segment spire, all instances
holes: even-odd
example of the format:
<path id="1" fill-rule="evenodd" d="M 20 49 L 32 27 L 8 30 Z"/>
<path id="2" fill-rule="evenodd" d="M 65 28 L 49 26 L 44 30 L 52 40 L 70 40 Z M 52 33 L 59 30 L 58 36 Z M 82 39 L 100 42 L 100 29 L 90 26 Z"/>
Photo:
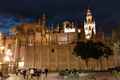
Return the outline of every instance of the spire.
<path id="1" fill-rule="evenodd" d="M 46 22 L 47 18 L 45 13 L 43 13 L 42 16 L 42 25 L 45 26 L 46 24 Z"/>

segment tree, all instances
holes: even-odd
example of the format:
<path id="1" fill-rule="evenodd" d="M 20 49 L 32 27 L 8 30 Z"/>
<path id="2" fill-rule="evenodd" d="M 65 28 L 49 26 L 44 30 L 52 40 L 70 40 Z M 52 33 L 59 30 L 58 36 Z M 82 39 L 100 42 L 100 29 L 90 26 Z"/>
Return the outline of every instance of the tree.
<path id="1" fill-rule="evenodd" d="M 73 51 L 75 52 L 73 52 L 76 56 L 80 56 L 82 59 L 86 60 L 86 65 L 88 62 L 88 60 L 89 58 L 98 59 L 102 57 L 106 57 L 106 58 L 113 54 L 113 52 L 111 48 L 101 42 L 85 41 L 87 42 L 83 41 L 78 41 L 76 45 L 77 46 L 75 46 Z"/>

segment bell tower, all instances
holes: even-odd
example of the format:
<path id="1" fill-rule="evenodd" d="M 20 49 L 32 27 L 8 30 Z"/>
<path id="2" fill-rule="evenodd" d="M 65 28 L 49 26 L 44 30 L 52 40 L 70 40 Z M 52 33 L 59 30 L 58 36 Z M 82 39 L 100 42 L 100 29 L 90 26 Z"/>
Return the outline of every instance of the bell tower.
<path id="1" fill-rule="evenodd" d="M 89 40 L 93 38 L 96 33 L 95 22 L 90 9 L 87 9 L 86 15 L 84 23 L 84 29 L 85 35 L 85 39 Z"/>

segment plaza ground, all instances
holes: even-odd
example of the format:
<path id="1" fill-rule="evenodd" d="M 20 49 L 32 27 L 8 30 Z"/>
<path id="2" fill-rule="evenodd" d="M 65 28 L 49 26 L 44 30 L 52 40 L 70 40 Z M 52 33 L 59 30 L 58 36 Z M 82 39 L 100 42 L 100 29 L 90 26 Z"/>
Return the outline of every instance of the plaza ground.
<path id="1" fill-rule="evenodd" d="M 16 76 L 16 74 L 8 74 L 11 76 L 5 80 L 9 80 L 120 80 L 120 77 L 115 77 L 112 75 L 110 74 L 112 73 L 106 72 L 98 72 L 100 73 L 96 73 L 95 72 L 94 77 L 95 78 L 89 77 L 94 74 L 88 73 L 84 73 L 86 74 L 82 73 L 78 75 L 80 76 L 79 79 L 73 79 L 67 78 L 67 76 L 62 77 L 64 76 L 59 76 L 58 73 L 49 73 L 47 77 L 47 79 L 44 75 L 40 75 L 42 76 L 38 78 L 37 77 L 33 77 L 32 79 L 31 78 L 27 79 L 24 79 L 23 76 L 20 75 Z"/>

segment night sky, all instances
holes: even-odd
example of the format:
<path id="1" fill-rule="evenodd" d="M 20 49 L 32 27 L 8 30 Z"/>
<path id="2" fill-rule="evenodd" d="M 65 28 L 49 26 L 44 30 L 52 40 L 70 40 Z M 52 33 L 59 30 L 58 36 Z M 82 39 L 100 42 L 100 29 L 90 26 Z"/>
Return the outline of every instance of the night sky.
<path id="1" fill-rule="evenodd" d="M 66 19 L 70 19 L 70 18 L 75 21 L 76 20 L 83 22 L 84 21 L 84 17 L 85 11 L 89 6 L 92 10 L 93 15 L 94 15 L 97 26 L 96 25 L 97 29 L 103 30 L 105 33 L 109 34 L 113 28 L 118 26 L 120 22 L 120 0 L 0 0 L 0 31 L 5 32 L 7 32 L 9 28 L 15 26 L 13 25 L 19 24 L 25 22 L 29 22 L 36 18 L 34 17 L 37 16 L 42 15 L 40 14 L 44 12 L 48 14 L 47 15 L 49 19 L 49 23 L 57 23 L 62 20 Z M 23 19 L 21 19 L 17 16 L 22 16 L 26 17 Z"/>

